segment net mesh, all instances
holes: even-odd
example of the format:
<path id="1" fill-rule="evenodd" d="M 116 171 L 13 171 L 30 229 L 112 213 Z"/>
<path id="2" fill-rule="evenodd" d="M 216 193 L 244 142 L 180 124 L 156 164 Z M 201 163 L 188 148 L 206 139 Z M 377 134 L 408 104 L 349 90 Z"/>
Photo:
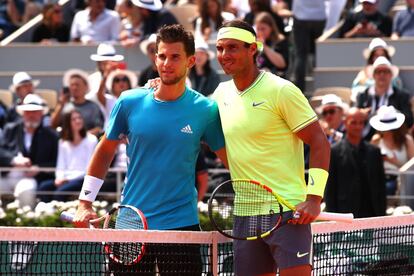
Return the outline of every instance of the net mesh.
<path id="1" fill-rule="evenodd" d="M 216 232 L 143 231 L 54 228 L 0 227 L 0 275 L 207 275 L 234 275 L 232 242 Z M 414 215 L 365 219 L 359 219 L 350 224 L 327 222 L 313 224 L 313 275 L 414 275 Z M 118 244 L 133 243 L 137 242 L 145 244 L 145 255 L 136 265 L 120 265 L 110 259 L 110 254 L 104 249 L 107 242 Z"/>
<path id="2" fill-rule="evenodd" d="M 398 225 L 398 220 L 395 226 L 380 228 L 357 229 L 348 231 L 341 231 L 329 233 L 323 233 L 315 234 L 313 240 L 313 264 L 316 275 L 414 275 L 414 229 L 413 225 Z"/>

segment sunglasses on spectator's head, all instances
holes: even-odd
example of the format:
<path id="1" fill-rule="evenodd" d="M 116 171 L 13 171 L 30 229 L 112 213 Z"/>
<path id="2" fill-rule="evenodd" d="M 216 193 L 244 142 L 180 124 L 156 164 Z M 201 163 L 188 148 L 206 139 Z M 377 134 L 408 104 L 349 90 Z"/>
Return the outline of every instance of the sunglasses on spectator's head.
<path id="1" fill-rule="evenodd" d="M 121 82 L 119 81 L 128 82 L 129 81 L 128 77 L 124 76 L 125 77 L 115 77 L 113 80 L 113 82 Z"/>
<path id="2" fill-rule="evenodd" d="M 336 113 L 336 109 L 325 109 L 327 110 L 323 110 L 322 115 L 323 116 L 332 115 Z"/>

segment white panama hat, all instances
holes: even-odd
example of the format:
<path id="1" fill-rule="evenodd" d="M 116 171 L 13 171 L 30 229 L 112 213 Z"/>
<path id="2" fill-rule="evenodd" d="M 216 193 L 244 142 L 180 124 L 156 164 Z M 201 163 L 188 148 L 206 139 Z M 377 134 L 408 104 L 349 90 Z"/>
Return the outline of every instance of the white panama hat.
<path id="1" fill-rule="evenodd" d="M 376 115 L 371 118 L 369 122 L 372 127 L 378 131 L 388 131 L 392 130 L 397 129 L 402 126 L 405 120 L 405 115 L 397 111 L 394 107 L 395 106 L 381 106 L 378 110 Z"/>
<path id="2" fill-rule="evenodd" d="M 395 53 L 395 47 L 392 46 L 387 44 L 383 39 L 377 37 L 372 39 L 368 47 L 369 48 L 364 49 L 363 51 L 363 55 L 365 59 L 368 59 L 373 51 L 379 48 L 381 48 L 385 49 L 388 53 L 388 54 L 391 58 Z"/>
<path id="3" fill-rule="evenodd" d="M 321 114 L 324 108 L 329 106 L 333 106 L 341 108 L 346 113 L 349 107 L 348 104 L 344 103 L 340 97 L 334 94 L 327 94 L 323 96 L 322 97 L 320 106 L 316 109 L 317 112 Z"/>
<path id="4" fill-rule="evenodd" d="M 195 41 L 195 51 L 202 51 L 208 54 L 209 55 L 209 59 L 213 59 L 215 56 L 214 52 L 210 50 L 208 44 L 204 39 L 200 38 L 196 38 Z"/>
<path id="5" fill-rule="evenodd" d="M 118 69 L 109 73 L 105 84 L 108 91 L 111 91 L 112 89 L 113 80 L 116 76 L 120 75 L 124 75 L 128 77 L 131 85 L 131 88 L 135 88 L 137 85 L 138 81 L 137 77 L 135 73 L 129 70 L 122 70 Z"/>
<path id="6" fill-rule="evenodd" d="M 28 94 L 24 99 L 22 104 L 21 104 L 16 107 L 16 111 L 21 115 L 23 115 L 24 111 L 43 111 L 43 114 L 47 114 L 49 110 L 45 101 L 39 96 L 35 94 Z"/>
<path id="7" fill-rule="evenodd" d="M 391 63 L 386 57 L 380 56 L 374 62 L 372 66 L 368 68 L 368 74 L 371 76 L 373 76 L 375 71 L 378 67 L 387 67 L 391 72 L 393 76 L 393 78 L 397 77 L 399 73 L 399 70 L 397 66 L 391 64 Z"/>
<path id="8" fill-rule="evenodd" d="M 31 76 L 26 72 L 19 72 L 15 73 L 12 80 L 12 84 L 9 86 L 9 90 L 13 92 L 15 92 L 18 87 L 24 83 L 28 82 L 32 82 L 33 86 L 36 87 L 40 84 L 40 81 L 38 80 L 33 80 Z"/>
<path id="9" fill-rule="evenodd" d="M 374 0 L 359 0 L 359 4 L 360 2 L 361 4 L 365 2 L 372 3 L 370 4 L 374 4 L 378 1 Z"/>
<path id="10" fill-rule="evenodd" d="M 142 52 L 146 55 L 148 54 L 148 46 L 151 44 L 155 44 L 156 42 L 157 35 L 154 33 L 153 33 L 141 42 L 139 46 Z"/>
<path id="11" fill-rule="evenodd" d="M 116 54 L 116 51 L 113 45 L 105 43 L 102 43 L 98 45 L 96 54 L 92 54 L 90 57 L 91 60 L 96 61 L 121 61 L 125 58 L 123 57 L 125 56 Z"/>
<path id="12" fill-rule="evenodd" d="M 90 86 L 89 81 L 89 76 L 87 72 L 80 69 L 68 69 L 64 74 L 62 81 L 62 83 L 64 87 L 69 87 L 71 77 L 74 75 L 77 75 L 84 79 L 89 89 Z"/>
<path id="13" fill-rule="evenodd" d="M 162 9 L 163 5 L 161 1 L 162 0 L 132 0 L 132 2 L 135 6 L 146 9 L 154 11 L 158 11 Z"/>

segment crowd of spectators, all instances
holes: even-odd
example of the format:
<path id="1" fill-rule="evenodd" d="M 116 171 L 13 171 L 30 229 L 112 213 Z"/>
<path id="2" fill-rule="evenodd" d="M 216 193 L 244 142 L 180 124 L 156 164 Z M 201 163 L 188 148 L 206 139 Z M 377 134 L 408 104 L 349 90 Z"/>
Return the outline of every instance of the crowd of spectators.
<path id="1" fill-rule="evenodd" d="M 320 123 L 332 146 L 332 168 L 327 188 L 327 208 L 332 211 L 354 212 L 359 216 L 371 216 L 385 214 L 385 204 L 362 200 L 369 192 L 385 202 L 385 196 L 398 194 L 398 176 L 385 174 L 386 170 L 397 169 L 414 156 L 414 144 L 412 136 L 413 116 L 410 96 L 400 78 L 398 66 L 391 62 L 396 50 L 383 39 L 414 36 L 414 0 L 406 0 L 407 6 L 391 17 L 381 9 L 380 0 L 331 1 L 327 0 L 251 0 L 247 1 L 227 0 L 168 1 L 154 0 L 127 0 L 117 1 L 93 0 L 71 2 L 72 19 L 68 22 L 60 4 L 21 0 L 7 1 L 1 0 L 0 5 L 0 28 L 4 38 L 42 10 L 43 19 L 33 32 L 32 42 L 47 44 L 70 42 L 96 45 L 96 53 L 90 56 L 91 63 L 96 62 L 96 71 L 90 75 L 81 68 L 68 69 L 63 77 L 57 105 L 48 110 L 44 101 L 35 93 L 38 82 L 25 72 L 17 72 L 11 81 L 10 91 L 16 96 L 13 105 L 9 108 L 0 101 L 0 166 L 30 168 L 27 172 L 4 173 L 0 193 L 12 191 L 22 204 L 34 205 L 37 188 L 40 200 L 68 199 L 62 191 L 79 191 L 91 153 L 107 124 L 110 113 L 117 99 L 123 91 L 146 84 L 148 80 L 159 77 L 155 65 L 155 33 L 160 26 L 191 20 L 196 44 L 196 62 L 189 75 L 187 84 L 208 97 L 222 79 L 210 62 L 216 57 L 209 46 L 215 40 L 218 28 L 224 21 L 239 17 L 253 25 L 257 33 L 257 39 L 265 44 L 263 50 L 257 57 L 258 67 L 293 81 L 302 91 L 307 92 L 306 76 L 314 65 L 316 39 L 330 27 L 338 27 L 338 36 L 345 38 L 372 38 L 363 55 L 367 65 L 357 74 L 352 84 L 351 108 L 339 95 L 329 94 L 324 96 L 316 111 L 320 117 Z M 126 69 L 127 62 L 122 55 L 116 53 L 116 42 L 125 47 L 138 47 L 148 59 L 150 64 L 138 74 Z M 206 191 L 206 167 L 220 167 L 212 154 L 202 147 L 199 175 L 202 194 Z M 396 118 L 404 117 L 400 126 L 394 129 L 386 129 L 372 123 L 384 108 Z M 195 13 L 192 18 L 178 18 L 168 9 L 173 5 L 193 5 Z M 113 166 L 126 167 L 125 144 L 121 144 Z M 38 171 L 37 167 L 56 167 L 56 173 Z M 113 182 L 106 185 L 108 190 L 115 189 Z M 336 26 L 341 17 L 344 23 Z M 349 198 L 338 195 L 348 193 Z M 344 187 L 350 181 L 354 185 Z"/>

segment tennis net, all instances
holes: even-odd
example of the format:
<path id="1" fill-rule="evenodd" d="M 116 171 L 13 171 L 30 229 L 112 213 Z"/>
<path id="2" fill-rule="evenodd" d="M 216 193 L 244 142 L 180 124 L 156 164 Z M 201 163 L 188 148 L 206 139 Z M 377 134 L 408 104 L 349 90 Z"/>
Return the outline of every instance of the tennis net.
<path id="1" fill-rule="evenodd" d="M 215 232 L 145 231 L 57 228 L 24 227 L 0 227 L 0 275 L 206 275 L 234 275 L 232 241 Z M 414 275 L 414 215 L 362 219 L 358 219 L 352 224 L 328 222 L 314 223 L 312 227 L 313 233 L 313 275 Z M 134 266 L 117 265 L 111 258 L 111 252 L 105 251 L 105 244 L 114 243 L 121 245 L 139 243 L 144 243 L 145 251 L 144 257 Z"/>

